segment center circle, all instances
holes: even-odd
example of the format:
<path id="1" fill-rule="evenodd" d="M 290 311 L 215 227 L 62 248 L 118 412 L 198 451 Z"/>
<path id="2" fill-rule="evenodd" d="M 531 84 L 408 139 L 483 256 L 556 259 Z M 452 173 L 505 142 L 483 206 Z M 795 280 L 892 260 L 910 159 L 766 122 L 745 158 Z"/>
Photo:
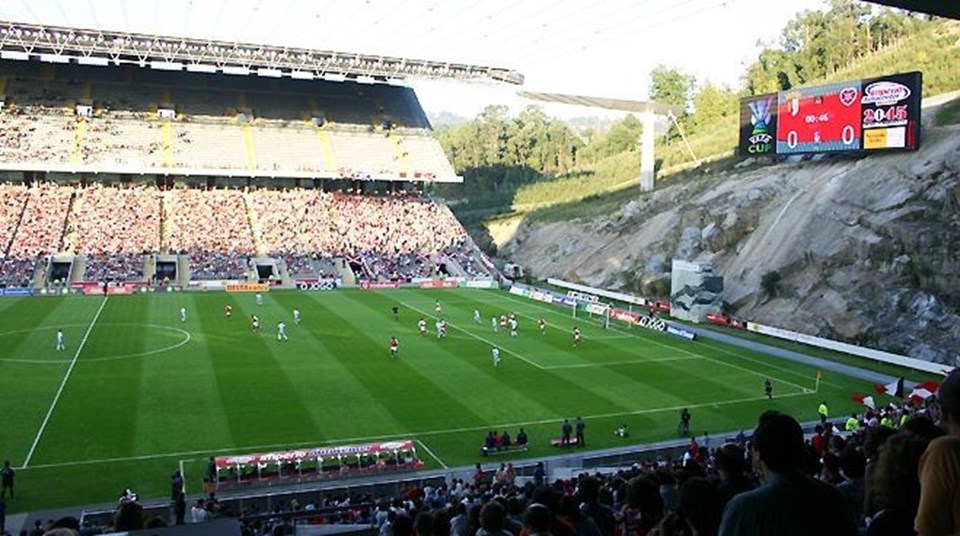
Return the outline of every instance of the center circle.
<path id="1" fill-rule="evenodd" d="M 77 359 L 87 362 L 99 362 L 150 356 L 166 353 L 186 345 L 191 339 L 190 333 L 182 329 L 174 327 L 161 325 L 136 323 L 98 323 L 94 326 L 144 327 L 153 328 L 176 336 L 179 340 L 171 344 L 155 349 L 125 354 L 101 356 L 86 358 L 82 355 Z M 37 364 L 55 364 L 70 363 L 73 359 L 77 346 L 82 343 L 82 339 L 74 341 L 67 340 L 68 347 L 65 353 L 70 356 L 62 359 L 57 359 L 5 357 L 0 357 L 0 362 L 28 363 Z M 90 329 L 90 324 L 66 324 L 54 327 L 49 326 L 27 329 L 0 332 L 0 340 L 7 336 L 23 333 L 29 333 L 47 331 L 53 331 L 64 328 L 79 328 Z"/>

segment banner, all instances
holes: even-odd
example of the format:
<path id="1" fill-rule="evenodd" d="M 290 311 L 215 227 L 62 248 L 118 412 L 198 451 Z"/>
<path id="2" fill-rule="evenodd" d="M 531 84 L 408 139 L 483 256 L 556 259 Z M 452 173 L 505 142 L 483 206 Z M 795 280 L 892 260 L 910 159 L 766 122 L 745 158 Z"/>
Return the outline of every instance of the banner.
<path id="1" fill-rule="evenodd" d="M 388 453 L 392 454 L 402 450 L 415 450 L 414 444 L 412 440 L 373 443 L 357 445 L 335 446 L 330 446 L 265 453 L 216 457 L 215 462 L 218 468 L 236 465 L 276 463 L 285 462 L 294 462 L 302 460 L 343 456 L 354 456 L 368 454 Z"/>
<path id="2" fill-rule="evenodd" d="M 29 296 L 33 294 L 33 289 L 26 287 L 8 287 L 0 290 L 0 295 L 7 296 Z"/>
<path id="3" fill-rule="evenodd" d="M 103 284 L 96 282 L 75 282 L 71 283 L 71 287 L 80 291 L 85 295 L 104 295 Z"/>
<path id="4" fill-rule="evenodd" d="M 610 309 L 610 318 L 623 321 L 646 328 L 662 332 L 667 330 L 667 326 L 666 322 L 659 318 L 652 316 L 643 315 L 616 308 Z"/>
<path id="5" fill-rule="evenodd" d="M 477 289 L 494 289 L 499 288 L 499 284 L 495 281 L 491 280 L 468 280 L 461 283 L 461 287 Z"/>
<path id="6" fill-rule="evenodd" d="M 299 290 L 304 291 L 330 291 L 339 287 L 341 282 L 339 279 L 297 279 L 294 286 Z"/>
<path id="7" fill-rule="evenodd" d="M 387 281 L 383 282 L 379 281 L 372 281 L 364 280 L 360 282 L 360 288 L 364 290 L 387 289 L 396 289 L 400 288 L 401 284 L 395 281 Z"/>
<path id="8" fill-rule="evenodd" d="M 667 324 L 666 331 L 669 334 L 677 336 L 691 341 L 695 339 L 695 332 L 686 328 L 679 326 L 671 324 Z"/>
<path id="9" fill-rule="evenodd" d="M 419 283 L 419 288 L 424 289 L 444 289 L 457 288 L 460 282 L 455 279 L 440 279 L 438 280 L 423 281 Z"/>
<path id="10" fill-rule="evenodd" d="M 268 292 L 270 289 L 270 285 L 265 283 L 232 283 L 224 285 L 226 292 L 237 293 L 264 292 Z"/>

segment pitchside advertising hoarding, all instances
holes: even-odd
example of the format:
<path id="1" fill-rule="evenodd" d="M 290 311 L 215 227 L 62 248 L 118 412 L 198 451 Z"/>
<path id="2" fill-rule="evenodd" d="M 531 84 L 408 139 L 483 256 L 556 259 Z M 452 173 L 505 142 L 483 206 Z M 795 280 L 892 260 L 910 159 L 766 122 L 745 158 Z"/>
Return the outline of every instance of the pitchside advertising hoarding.
<path id="1" fill-rule="evenodd" d="M 920 144 L 922 75 L 919 71 L 786 91 L 741 99 L 739 155 L 745 157 L 820 153 L 867 152 L 890 150 L 916 150 Z"/>

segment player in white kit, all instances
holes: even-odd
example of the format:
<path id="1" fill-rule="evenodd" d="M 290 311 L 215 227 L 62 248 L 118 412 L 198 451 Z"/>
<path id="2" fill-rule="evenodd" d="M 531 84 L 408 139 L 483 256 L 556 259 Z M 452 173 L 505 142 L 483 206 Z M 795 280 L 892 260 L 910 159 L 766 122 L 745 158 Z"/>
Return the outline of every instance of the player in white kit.
<path id="1" fill-rule="evenodd" d="M 258 292 L 257 294 L 256 292 L 256 303 L 258 306 L 262 306 L 263 304 L 263 299 L 262 294 Z"/>
<path id="2" fill-rule="evenodd" d="M 59 351 L 65 350 L 65 343 L 63 334 L 62 329 L 58 329 L 57 334 L 57 341 L 56 350 Z"/>
<path id="3" fill-rule="evenodd" d="M 279 341 L 283 340 L 284 341 L 288 340 L 286 332 L 286 325 L 283 321 L 279 321 L 277 325 L 278 332 L 277 333 L 277 340 Z"/>
<path id="4" fill-rule="evenodd" d="M 493 363 L 495 367 L 499 367 L 501 361 L 500 352 L 498 348 L 497 347 L 493 347 L 492 352 Z"/>
<path id="5" fill-rule="evenodd" d="M 481 323 L 481 315 L 478 309 L 475 309 L 473 315 L 474 320 L 477 324 Z"/>
<path id="6" fill-rule="evenodd" d="M 182 323 L 186 322 L 187 312 L 185 308 L 186 307 L 181 307 L 180 310 L 180 315 L 181 321 Z"/>
<path id="7" fill-rule="evenodd" d="M 299 324 L 301 320 L 300 312 L 299 309 L 295 308 L 293 310 L 293 316 L 295 324 Z"/>

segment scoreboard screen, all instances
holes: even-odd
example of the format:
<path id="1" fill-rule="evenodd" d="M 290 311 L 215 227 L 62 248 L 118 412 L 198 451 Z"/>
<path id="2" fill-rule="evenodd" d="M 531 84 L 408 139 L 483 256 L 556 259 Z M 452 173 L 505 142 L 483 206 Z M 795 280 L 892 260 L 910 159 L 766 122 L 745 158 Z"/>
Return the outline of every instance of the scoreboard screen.
<path id="1" fill-rule="evenodd" d="M 806 88 L 793 89 L 775 94 L 761 95 L 741 100 L 740 155 L 744 156 L 850 152 L 870 152 L 878 150 L 914 150 L 918 148 L 920 135 L 920 105 L 922 74 L 914 72 Z"/>
<path id="2" fill-rule="evenodd" d="M 778 109 L 777 154 L 817 153 L 860 150 L 862 127 L 860 117 L 860 105 L 861 89 L 858 81 L 852 83 L 782 92 L 778 95 Z"/>

